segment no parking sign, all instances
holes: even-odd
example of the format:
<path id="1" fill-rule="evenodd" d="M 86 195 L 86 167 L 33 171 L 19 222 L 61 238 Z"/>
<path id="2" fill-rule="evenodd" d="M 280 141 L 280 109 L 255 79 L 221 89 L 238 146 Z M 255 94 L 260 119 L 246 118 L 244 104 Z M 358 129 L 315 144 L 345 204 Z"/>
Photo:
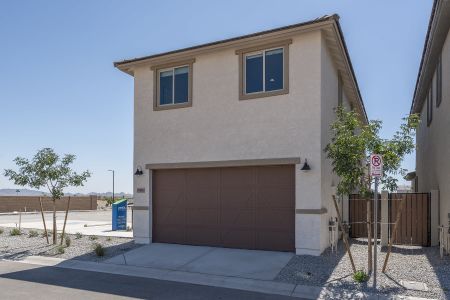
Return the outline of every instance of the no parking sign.
<path id="1" fill-rule="evenodd" d="M 382 177 L 383 169 L 383 160 L 381 155 L 377 154 L 372 154 L 370 157 L 370 175 L 373 177 Z"/>

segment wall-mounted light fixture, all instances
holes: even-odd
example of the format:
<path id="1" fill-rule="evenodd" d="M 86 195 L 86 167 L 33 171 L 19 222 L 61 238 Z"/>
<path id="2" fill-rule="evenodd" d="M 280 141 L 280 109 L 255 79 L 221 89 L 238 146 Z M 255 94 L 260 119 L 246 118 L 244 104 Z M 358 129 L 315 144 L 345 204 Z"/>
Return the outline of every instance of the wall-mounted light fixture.
<path id="1" fill-rule="evenodd" d="M 311 170 L 311 169 L 308 163 L 307 164 L 307 160 L 306 158 L 303 166 L 301 169 L 303 171 L 307 171 Z"/>
<path id="2" fill-rule="evenodd" d="M 134 174 L 135 176 L 139 176 L 143 175 L 142 167 L 139 165 L 138 164 L 136 172 Z"/>

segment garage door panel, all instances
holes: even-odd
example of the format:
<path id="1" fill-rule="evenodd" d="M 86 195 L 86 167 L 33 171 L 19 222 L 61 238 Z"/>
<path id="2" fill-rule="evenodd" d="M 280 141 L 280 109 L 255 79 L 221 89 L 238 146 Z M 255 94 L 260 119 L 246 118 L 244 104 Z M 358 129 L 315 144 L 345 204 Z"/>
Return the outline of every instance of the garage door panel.
<path id="1" fill-rule="evenodd" d="M 259 249 L 271 249 L 277 251 L 293 251 L 293 246 L 295 242 L 294 240 L 294 236 L 292 232 L 264 231 L 266 232 L 258 232 L 256 239 L 257 242 L 256 247 Z"/>
<path id="2" fill-rule="evenodd" d="M 219 169 L 215 168 L 209 168 L 207 169 L 190 169 L 186 171 L 186 181 L 187 187 L 193 188 L 195 189 L 203 187 L 210 189 L 217 189 L 218 183 L 219 185 L 218 179 Z"/>
<path id="3" fill-rule="evenodd" d="M 280 210 L 273 209 L 271 210 L 258 210 L 256 216 L 256 226 L 264 230 L 277 229 L 285 230 L 290 228 L 294 228 L 295 224 L 295 216 L 292 211 Z"/>
<path id="4" fill-rule="evenodd" d="M 216 227 L 218 226 L 219 214 L 219 210 L 217 209 L 189 209 L 187 210 L 186 211 L 186 222 L 187 226 L 194 225 L 212 226 Z"/>
<path id="5" fill-rule="evenodd" d="M 221 186 L 225 188 L 232 187 L 247 187 L 252 185 L 255 181 L 255 172 L 254 168 L 244 167 L 239 168 L 235 167 L 233 168 L 222 168 L 220 171 L 220 182 Z"/>
<path id="6" fill-rule="evenodd" d="M 253 229 L 247 230 L 234 230 L 231 229 L 227 230 L 222 230 L 221 236 L 222 240 L 222 247 L 236 248 L 251 249 L 256 249 L 255 238 L 255 232 Z"/>
<path id="7" fill-rule="evenodd" d="M 222 209 L 244 209 L 253 208 L 255 205 L 255 197 L 254 192 L 252 188 L 236 188 L 232 188 L 222 189 L 220 191 L 220 204 Z"/>
<path id="8" fill-rule="evenodd" d="M 154 217 L 153 236 L 154 242 L 159 242 L 230 247 L 235 248 L 289 251 L 294 251 L 295 199 L 295 178 L 293 166 L 262 166 L 258 167 L 237 167 L 173 170 L 154 170 L 153 193 L 153 211 Z"/>
<path id="9" fill-rule="evenodd" d="M 215 228 L 210 228 L 202 226 L 196 227 L 198 226 L 188 226 L 186 229 L 186 244 L 198 245 L 221 246 L 220 239 L 220 231 Z"/>
<path id="10" fill-rule="evenodd" d="M 288 188 L 263 187 L 263 188 L 258 189 L 257 199 L 258 197 L 257 206 L 259 208 L 277 208 L 290 209 L 294 209 L 295 203 L 291 200 L 295 197 L 295 193 L 293 189 L 288 187 Z"/>
<path id="11" fill-rule="evenodd" d="M 257 176 L 258 185 L 263 186 L 270 186 L 291 187 L 295 185 L 295 176 L 291 176 L 294 174 L 294 167 L 289 165 L 284 166 L 270 166 L 258 167 L 258 178 Z"/>
<path id="12" fill-rule="evenodd" d="M 183 225 L 185 224 L 185 220 L 186 212 L 183 208 L 159 207 L 158 208 L 158 214 L 155 218 L 155 223 L 157 224 L 166 225 Z"/>
<path id="13" fill-rule="evenodd" d="M 166 225 L 161 227 L 158 231 L 153 234 L 153 239 L 163 243 L 173 243 L 182 244 L 186 243 L 185 235 L 185 231 L 184 228 L 180 228 L 180 226 L 174 226 Z"/>
<path id="14" fill-rule="evenodd" d="M 186 194 L 185 204 L 184 205 L 188 208 L 204 208 L 219 209 L 219 205 L 217 187 L 216 189 L 206 188 L 201 188 L 196 190 L 191 187 L 187 189 Z"/>
<path id="15" fill-rule="evenodd" d="M 162 172 L 154 172 L 153 177 L 153 182 L 155 186 L 158 186 L 158 188 L 162 188 L 167 187 L 165 188 L 173 189 L 175 188 L 180 189 L 184 186 L 186 177 L 185 170 L 165 170 Z"/>
<path id="16" fill-rule="evenodd" d="M 238 228 L 242 227 L 253 228 L 255 224 L 255 220 L 256 214 L 253 209 L 240 210 L 222 209 L 220 213 L 220 222 L 221 226 L 229 228 Z"/>

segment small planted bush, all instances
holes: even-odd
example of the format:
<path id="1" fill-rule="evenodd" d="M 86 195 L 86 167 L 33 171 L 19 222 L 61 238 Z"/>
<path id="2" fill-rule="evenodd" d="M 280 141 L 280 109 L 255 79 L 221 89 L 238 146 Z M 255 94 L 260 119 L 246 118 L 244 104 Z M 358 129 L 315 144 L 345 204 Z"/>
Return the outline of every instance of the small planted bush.
<path id="1" fill-rule="evenodd" d="M 68 236 L 66 236 L 65 239 L 65 243 L 66 247 L 70 247 L 71 243 L 71 238 Z"/>
<path id="2" fill-rule="evenodd" d="M 47 237 L 50 237 L 52 235 L 52 231 L 51 230 L 47 230 Z M 45 238 L 46 236 L 46 235 L 45 231 L 41 233 L 41 236 Z"/>
<path id="3" fill-rule="evenodd" d="M 14 228 L 10 230 L 10 235 L 13 236 L 18 236 L 22 234 L 20 230 L 21 229 L 15 228 Z"/>
<path id="4" fill-rule="evenodd" d="M 353 278 L 356 282 L 360 283 L 365 282 L 369 279 L 369 276 L 362 270 L 360 270 L 353 274 Z"/>
<path id="5" fill-rule="evenodd" d="M 64 246 L 58 246 L 57 248 L 57 252 L 58 254 L 62 254 L 65 253 L 65 249 Z"/>
<path id="6" fill-rule="evenodd" d="M 93 241 L 98 239 L 98 237 L 94 235 L 95 236 L 89 236 L 89 239 Z"/>
<path id="7" fill-rule="evenodd" d="M 0 228 L 0 235 L 3 234 L 4 230 L 3 228 Z"/>
<path id="8" fill-rule="evenodd" d="M 38 237 L 39 235 L 39 233 L 35 230 L 30 230 L 28 234 L 28 237 L 31 238 Z"/>
<path id="9" fill-rule="evenodd" d="M 94 247 L 94 252 L 95 252 L 97 256 L 102 257 L 104 256 L 106 251 L 105 252 L 105 248 L 101 245 L 102 244 L 96 243 Z"/>
<path id="10" fill-rule="evenodd" d="M 83 236 L 84 235 L 80 232 L 78 232 L 75 234 L 75 238 L 77 239 L 81 239 Z"/>

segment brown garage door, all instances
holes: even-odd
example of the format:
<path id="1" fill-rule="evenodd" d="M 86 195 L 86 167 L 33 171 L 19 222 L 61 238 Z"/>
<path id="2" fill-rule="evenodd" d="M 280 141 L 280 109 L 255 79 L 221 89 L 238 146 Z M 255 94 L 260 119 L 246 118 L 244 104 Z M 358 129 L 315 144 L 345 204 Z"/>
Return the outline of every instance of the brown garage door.
<path id="1" fill-rule="evenodd" d="M 288 251 L 294 251 L 295 205 L 295 183 L 294 166 L 287 165 L 281 166 L 238 167 L 186 169 L 155 170 L 153 174 L 153 238 L 154 242 L 217 246 L 235 248 Z"/>

